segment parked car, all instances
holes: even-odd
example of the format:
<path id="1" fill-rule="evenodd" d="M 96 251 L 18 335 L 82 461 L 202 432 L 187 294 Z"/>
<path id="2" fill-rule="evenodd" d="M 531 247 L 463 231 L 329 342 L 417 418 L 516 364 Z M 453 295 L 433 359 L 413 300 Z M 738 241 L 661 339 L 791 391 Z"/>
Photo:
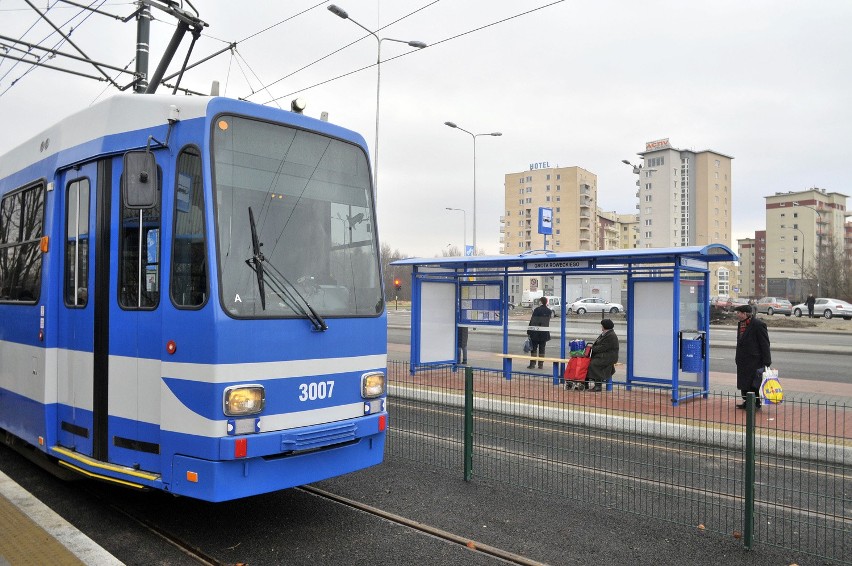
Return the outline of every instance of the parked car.
<path id="1" fill-rule="evenodd" d="M 732 311 L 737 307 L 743 305 L 749 305 L 749 299 L 743 298 L 735 298 L 729 300 L 727 310 Z"/>
<path id="2" fill-rule="evenodd" d="M 846 320 L 852 319 L 852 304 L 841 300 L 830 298 L 816 298 L 814 309 L 814 316 L 820 316 L 829 319 L 836 316 L 842 317 Z M 808 313 L 807 305 L 804 302 L 793 306 L 793 314 L 798 317 Z"/>
<path id="3" fill-rule="evenodd" d="M 789 317 L 792 313 L 793 307 L 789 300 L 779 297 L 763 297 L 757 301 L 757 313 L 765 313 L 769 315 L 778 314 L 783 314 Z"/>
<path id="4" fill-rule="evenodd" d="M 602 312 L 616 313 L 625 311 L 623 305 L 609 302 L 601 298 L 595 297 L 590 298 L 584 298 L 571 303 L 566 312 L 574 312 L 578 314 L 583 314 L 587 312 Z"/>
<path id="5" fill-rule="evenodd" d="M 729 310 L 731 303 L 732 299 L 727 296 L 719 296 L 715 297 L 712 297 L 710 302 L 711 306 L 717 309 L 722 310 Z"/>

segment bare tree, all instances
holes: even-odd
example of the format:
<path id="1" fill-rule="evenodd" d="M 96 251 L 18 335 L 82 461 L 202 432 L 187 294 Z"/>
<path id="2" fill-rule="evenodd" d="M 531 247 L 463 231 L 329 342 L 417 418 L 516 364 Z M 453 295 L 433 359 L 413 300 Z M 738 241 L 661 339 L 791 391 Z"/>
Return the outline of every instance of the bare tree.
<path id="1" fill-rule="evenodd" d="M 834 298 L 848 301 L 852 299 L 852 265 L 850 265 L 850 258 L 845 249 L 842 242 L 838 242 L 834 234 L 824 236 L 822 248 L 815 263 L 803 270 L 804 278 L 811 281 L 811 287 L 819 296 Z"/>

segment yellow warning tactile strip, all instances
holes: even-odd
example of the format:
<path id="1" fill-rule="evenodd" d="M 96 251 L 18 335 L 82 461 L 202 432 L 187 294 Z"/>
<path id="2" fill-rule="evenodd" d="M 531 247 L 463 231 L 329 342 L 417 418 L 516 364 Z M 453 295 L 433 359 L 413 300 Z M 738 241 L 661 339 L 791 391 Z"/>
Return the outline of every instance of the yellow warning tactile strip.
<path id="1" fill-rule="evenodd" d="M 87 564 L 120 564 L 122 563 L 0 471 L 0 566 L 40 566 L 49 564 L 59 566 L 77 566 Z"/>

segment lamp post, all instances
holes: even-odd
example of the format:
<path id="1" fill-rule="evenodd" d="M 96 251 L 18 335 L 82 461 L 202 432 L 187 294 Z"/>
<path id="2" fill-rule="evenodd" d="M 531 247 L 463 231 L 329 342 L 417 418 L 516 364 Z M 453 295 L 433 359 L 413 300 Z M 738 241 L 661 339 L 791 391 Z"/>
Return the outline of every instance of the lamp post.
<path id="1" fill-rule="evenodd" d="M 445 210 L 452 211 L 459 211 L 463 213 L 463 243 L 462 256 L 466 255 L 466 211 L 460 208 L 456 208 L 446 207 Z"/>
<path id="2" fill-rule="evenodd" d="M 473 212 L 472 233 L 473 255 L 477 255 L 476 226 L 476 220 L 477 216 L 476 211 L 476 138 L 483 136 L 492 136 L 497 137 L 502 136 L 502 132 L 481 133 L 475 134 L 459 126 L 453 122 L 448 121 L 444 124 L 452 128 L 457 129 L 470 135 L 473 141 Z"/>
<path id="3" fill-rule="evenodd" d="M 374 37 L 377 41 L 377 63 L 376 111 L 375 140 L 373 151 L 374 171 L 373 177 L 377 200 L 378 173 L 379 155 L 379 132 L 380 98 L 381 62 L 381 43 L 386 40 L 406 44 L 417 49 L 421 49 L 427 47 L 426 43 L 419 41 L 409 41 L 384 37 L 380 38 L 377 34 L 350 17 L 346 11 L 332 4 L 327 7 L 330 12 L 343 19 L 347 19 Z"/>

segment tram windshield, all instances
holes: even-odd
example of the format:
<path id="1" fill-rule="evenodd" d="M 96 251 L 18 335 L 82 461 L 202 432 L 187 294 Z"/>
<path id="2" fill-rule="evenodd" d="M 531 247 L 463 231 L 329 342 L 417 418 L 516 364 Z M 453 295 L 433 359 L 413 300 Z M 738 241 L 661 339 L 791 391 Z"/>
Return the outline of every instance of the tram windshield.
<path id="1" fill-rule="evenodd" d="M 213 127 L 213 181 L 215 186 L 221 301 L 226 311 L 236 317 L 313 317 L 368 316 L 381 314 L 383 303 L 368 164 L 365 153 L 356 145 L 310 132 L 236 116 L 219 116 Z"/>

